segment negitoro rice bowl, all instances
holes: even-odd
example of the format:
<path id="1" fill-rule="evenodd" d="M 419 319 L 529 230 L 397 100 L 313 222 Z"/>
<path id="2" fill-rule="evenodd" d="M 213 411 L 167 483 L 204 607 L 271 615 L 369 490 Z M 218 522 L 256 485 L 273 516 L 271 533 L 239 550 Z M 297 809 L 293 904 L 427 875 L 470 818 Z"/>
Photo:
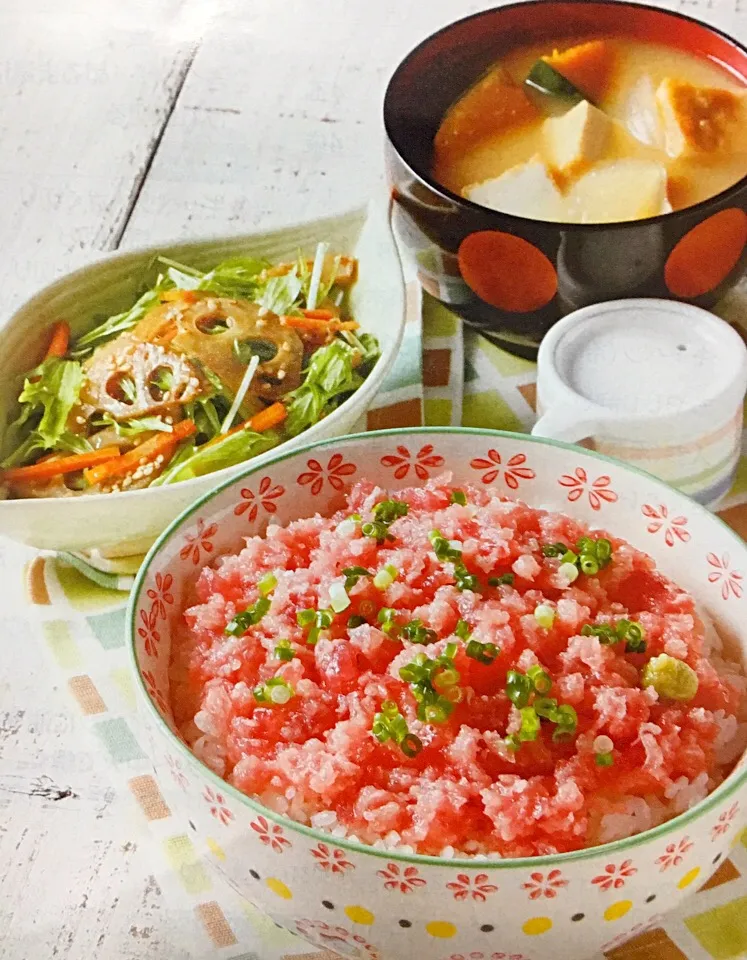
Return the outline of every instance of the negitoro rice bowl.
<path id="1" fill-rule="evenodd" d="M 651 476 L 578 447 L 493 431 L 443 428 L 382 431 L 315 444 L 248 469 L 205 496 L 171 525 L 145 559 L 132 592 L 128 628 L 143 709 L 140 742 L 157 772 L 147 802 L 164 817 L 168 809 L 241 897 L 323 950 L 369 960 L 587 957 L 653 925 L 714 872 L 742 832 L 746 778 L 743 661 L 747 648 L 747 546 L 707 510 Z"/>
<path id="2" fill-rule="evenodd" d="M 249 537 L 243 550 L 205 565 L 187 601 L 171 654 L 170 687 L 175 720 L 194 753 L 218 774 L 271 810 L 337 837 L 348 836 L 381 848 L 421 854 L 520 857 L 553 854 L 601 844 L 647 830 L 692 807 L 723 780 L 745 746 L 744 679 L 740 665 L 724 657 L 714 628 L 700 616 L 694 598 L 657 570 L 654 560 L 607 529 L 596 529 L 559 512 L 537 509 L 483 484 L 456 485 L 448 473 L 393 493 L 361 478 L 335 512 L 268 527 L 266 535 Z"/>

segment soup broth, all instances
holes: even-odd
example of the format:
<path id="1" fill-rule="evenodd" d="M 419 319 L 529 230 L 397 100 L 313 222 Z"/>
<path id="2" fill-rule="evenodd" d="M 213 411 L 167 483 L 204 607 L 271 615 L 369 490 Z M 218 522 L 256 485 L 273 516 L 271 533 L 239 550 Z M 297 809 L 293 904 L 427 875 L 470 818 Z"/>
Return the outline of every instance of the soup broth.
<path id="1" fill-rule="evenodd" d="M 586 38 L 555 44 L 542 43 L 512 51 L 446 113 L 435 140 L 434 176 L 447 188 L 485 206 L 538 219 L 577 222 L 607 222 L 638 219 L 693 205 L 726 189 L 747 174 L 747 112 L 745 84 L 719 64 L 681 50 L 628 38 Z M 539 65 L 541 86 L 549 78 L 550 93 L 527 82 Z M 578 85 L 565 86 L 565 77 L 575 78 Z"/>

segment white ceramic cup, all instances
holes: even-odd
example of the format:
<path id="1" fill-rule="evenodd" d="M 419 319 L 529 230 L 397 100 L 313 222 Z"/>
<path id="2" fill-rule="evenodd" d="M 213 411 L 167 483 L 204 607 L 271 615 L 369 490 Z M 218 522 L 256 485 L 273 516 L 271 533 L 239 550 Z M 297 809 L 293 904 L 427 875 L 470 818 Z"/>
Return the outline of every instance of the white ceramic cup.
<path id="1" fill-rule="evenodd" d="M 737 332 L 728 324 L 700 308 L 668 300 L 629 299 L 591 305 L 568 315 L 553 326 L 542 342 L 538 357 L 537 404 L 539 418 L 531 434 L 572 442 L 583 442 L 599 452 L 640 466 L 708 506 L 714 506 L 731 488 L 741 451 L 744 395 L 747 389 L 747 348 Z"/>

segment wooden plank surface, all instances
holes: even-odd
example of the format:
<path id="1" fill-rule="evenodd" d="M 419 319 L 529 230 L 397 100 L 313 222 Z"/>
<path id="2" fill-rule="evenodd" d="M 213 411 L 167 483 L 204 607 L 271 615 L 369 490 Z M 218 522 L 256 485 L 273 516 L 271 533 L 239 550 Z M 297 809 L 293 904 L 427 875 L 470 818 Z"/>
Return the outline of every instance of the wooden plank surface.
<path id="1" fill-rule="evenodd" d="M 154 0 L 6 0 L 0 6 L 0 300 L 2 316 L 37 287 L 105 250 L 182 236 L 245 231 L 274 222 L 287 222 L 347 208 L 381 188 L 383 179 L 381 101 L 388 76 L 403 54 L 438 26 L 492 4 L 452 0 Z M 194 938 L 192 918 L 163 896 L 153 876 L 154 846 L 117 785 L 107 761 L 87 738 L 66 690 L 57 688 L 43 651 L 24 643 L 22 622 L 2 614 L 3 668 L 0 672 L 0 959 L 5 960 L 110 960 L 198 960 L 216 955 Z M 747 39 L 747 4 L 742 0 L 662 0 L 657 5 L 677 7 Z M 21 579 L 16 552 L 10 570 L 0 547 L 0 579 L 6 591 Z"/>

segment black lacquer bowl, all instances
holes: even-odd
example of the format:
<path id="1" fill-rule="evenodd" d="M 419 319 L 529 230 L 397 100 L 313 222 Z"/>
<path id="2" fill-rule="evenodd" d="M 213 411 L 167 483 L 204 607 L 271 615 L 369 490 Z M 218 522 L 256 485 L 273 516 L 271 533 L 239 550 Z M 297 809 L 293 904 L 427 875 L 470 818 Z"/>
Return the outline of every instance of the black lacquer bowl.
<path id="1" fill-rule="evenodd" d="M 401 63 L 388 84 L 384 104 L 388 175 L 392 191 L 394 224 L 417 263 L 422 288 L 513 352 L 533 358 L 544 334 L 556 320 L 579 307 L 606 300 L 647 296 L 677 299 L 710 309 L 743 274 L 747 263 L 747 176 L 712 198 L 685 209 L 640 221 L 612 224 L 569 224 L 527 219 L 490 210 L 461 197 L 440 185 L 431 174 L 434 136 L 446 111 L 496 60 L 518 46 L 544 40 L 557 41 L 560 36 L 619 35 L 668 44 L 718 61 L 747 81 L 747 48 L 720 31 L 680 14 L 617 0 L 534 0 L 482 12 L 452 24 L 422 42 Z M 495 282 L 501 273 L 512 276 L 512 283 Z"/>

